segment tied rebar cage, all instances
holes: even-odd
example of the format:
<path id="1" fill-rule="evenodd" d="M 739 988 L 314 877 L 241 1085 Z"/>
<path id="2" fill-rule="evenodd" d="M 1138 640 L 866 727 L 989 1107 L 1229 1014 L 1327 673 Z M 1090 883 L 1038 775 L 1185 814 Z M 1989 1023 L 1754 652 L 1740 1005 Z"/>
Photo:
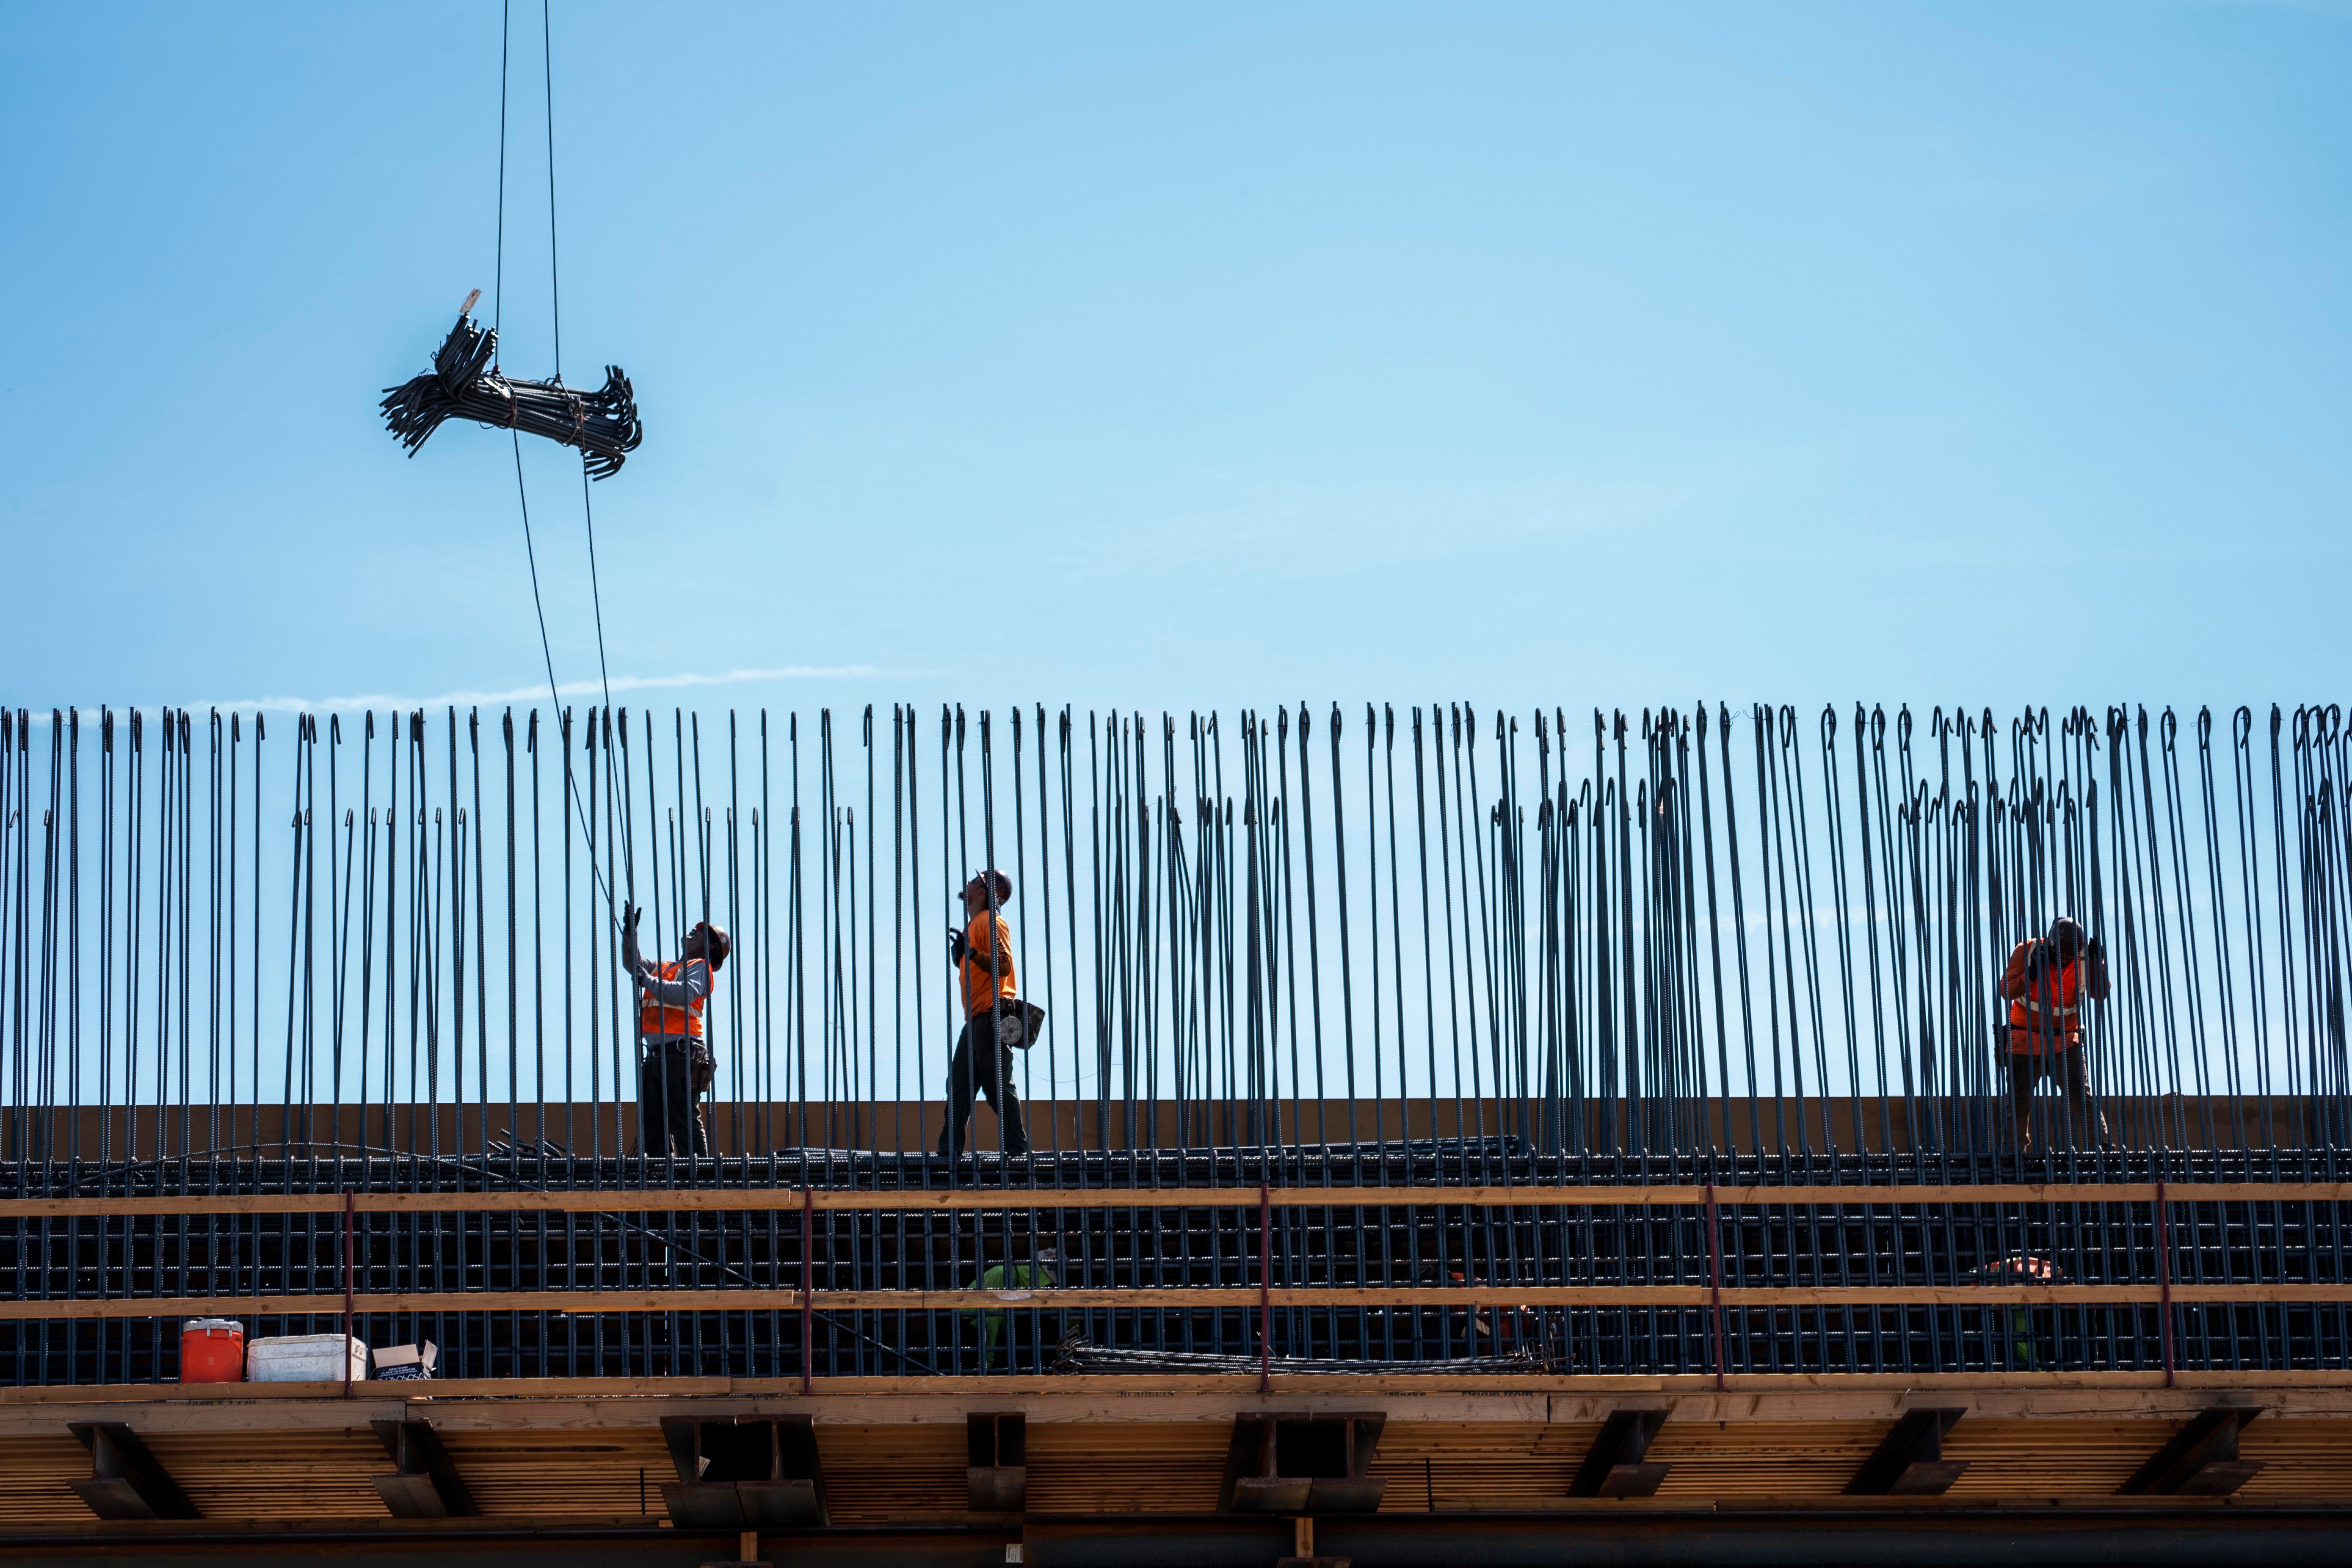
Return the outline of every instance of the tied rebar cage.
<path id="1" fill-rule="evenodd" d="M 0 712 L 0 1258 L 17 1285 L 0 1331 L 0 1377 L 20 1384 L 140 1382 L 175 1374 L 180 1317 L 243 1313 L 261 1334 L 352 1325 L 372 1343 L 434 1339 L 451 1376 L 790 1376 L 1433 1366 L 1641 1374 L 2343 1367 L 2347 1353 L 2339 1165 L 2352 1126 L 2344 1025 L 2347 751 L 2337 709 L 2096 714 L 1662 710 L 1579 721 L 1451 706 L 1182 715 L 1048 711 L 702 716 L 600 710 L 354 715 Z M 985 1109 L 961 1159 L 940 1153 L 962 994 L 945 952 L 961 887 L 984 867 L 1007 872 L 1011 962 L 1045 1027 L 1011 1063 L 1030 1147 Z M 709 1003 L 708 1155 L 641 1152 L 639 1009 L 620 960 L 622 905 L 642 905 L 646 954 L 668 959 L 703 920 L 734 935 Z M 2000 983 L 2015 950 L 2064 917 L 2098 940 L 2112 988 L 2079 1005 L 2080 1045 L 2021 1071 Z"/>

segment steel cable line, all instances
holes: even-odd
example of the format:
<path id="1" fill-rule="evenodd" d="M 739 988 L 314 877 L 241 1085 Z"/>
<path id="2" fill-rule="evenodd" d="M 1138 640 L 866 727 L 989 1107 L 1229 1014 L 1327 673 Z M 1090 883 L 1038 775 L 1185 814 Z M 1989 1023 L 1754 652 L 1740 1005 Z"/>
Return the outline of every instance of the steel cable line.
<path id="1" fill-rule="evenodd" d="M 477 358 L 491 358 L 493 370 L 502 316 L 504 215 L 509 119 L 511 0 L 501 7 L 501 71 L 498 192 L 492 331 L 471 347 Z M 510 383 L 522 388 L 561 387 L 560 277 L 552 120 L 551 32 L 549 0 L 542 0 L 543 68 L 546 99 L 545 132 L 548 152 L 551 321 L 555 373 L 551 383 Z M 583 448 L 583 493 L 591 576 L 592 600 L 604 711 L 612 712 L 608 664 L 603 631 L 589 479 L 617 471 L 621 459 L 616 453 L 602 474 L 595 474 L 597 461 L 580 433 L 585 422 L 576 412 L 583 399 L 567 393 L 575 412 L 574 434 Z M 518 411 L 509 418 L 527 562 L 551 703 L 558 711 L 562 708 L 536 563 L 519 435 L 524 417 Z M 611 366 L 604 399 L 618 384 L 621 399 L 627 404 L 625 452 L 636 447 L 639 433 L 626 378 Z M 589 825 L 577 786 L 566 770 L 567 791 L 585 833 Z M 600 865 L 593 858 L 589 867 L 610 908 L 612 892 Z M 441 353 L 446 356 L 468 326 L 463 317 Z M 413 452 L 445 416 L 438 416 L 409 442 Z M 563 439 L 562 433 L 533 423 L 534 431 Z M 634 902 L 634 877 L 625 875 L 625 887 Z M 431 378 L 419 377 L 409 387 Z"/>

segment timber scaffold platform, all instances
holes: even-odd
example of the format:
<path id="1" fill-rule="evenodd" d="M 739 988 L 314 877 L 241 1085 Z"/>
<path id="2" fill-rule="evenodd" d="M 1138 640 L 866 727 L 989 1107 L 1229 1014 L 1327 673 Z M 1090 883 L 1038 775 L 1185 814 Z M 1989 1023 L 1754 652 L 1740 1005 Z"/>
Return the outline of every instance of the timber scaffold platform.
<path id="1" fill-rule="evenodd" d="M 1361 713 L 886 715 L 409 714 L 0 714 L 0 1559 L 26 1563 L 272 1561 L 1091 1564 L 2337 1562 L 2352 1557 L 2352 1079 L 2343 990 L 2352 962 L 2352 749 L 2334 707 L 2189 719 L 2138 711 L 1912 716 L 1693 710 L 1596 716 L 1587 753 L 1558 711 L 1513 718 L 1454 706 Z M 1004 868 L 1020 992 L 1047 1020 L 1013 1068 L 1031 1150 L 985 1105 L 958 1158 L 940 1152 L 959 1001 L 938 930 L 979 868 Z M 651 1152 L 617 910 L 646 906 L 646 948 L 667 958 L 698 919 L 735 936 L 710 1004 L 704 1149 Z M 2012 950 L 2065 915 L 2101 939 L 2113 991 L 2080 1014 L 2079 1080 L 2017 1075 L 1994 986 Z M 192 1318 L 441 1353 L 430 1381 L 181 1384 L 180 1330 Z"/>

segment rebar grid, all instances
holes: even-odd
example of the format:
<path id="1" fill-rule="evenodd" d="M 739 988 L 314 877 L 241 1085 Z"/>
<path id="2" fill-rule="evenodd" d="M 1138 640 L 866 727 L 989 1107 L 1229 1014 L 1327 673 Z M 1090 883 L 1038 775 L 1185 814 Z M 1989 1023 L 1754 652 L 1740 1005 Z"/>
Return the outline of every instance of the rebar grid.
<path id="1" fill-rule="evenodd" d="M 1748 1289 L 1985 1286 L 2331 1287 L 2344 1279 L 2339 1204 L 2284 1190 L 2336 1181 L 2346 1136 L 2344 733 L 2334 708 L 2194 722 L 2191 758 L 2171 713 L 1949 715 L 1824 714 L 1809 735 L 1791 709 L 1599 715 L 1580 777 L 1559 711 L 1518 720 L 1456 706 L 1343 715 L 940 714 L 937 738 L 914 710 L 726 723 L 723 743 L 689 713 L 436 714 L 293 719 L 289 740 L 237 715 L 160 714 L 0 713 L 0 1005 L 6 1007 L 0 1198 L 787 1188 L 765 1212 L 362 1213 L 352 1285 L 362 1298 L 469 1292 L 960 1290 L 1053 1247 L 1058 1288 L 1332 1291 L 1333 1305 L 971 1308 L 407 1310 L 362 1314 L 362 1339 L 435 1338 L 451 1375 L 866 1375 L 1043 1370 L 1065 1336 L 1101 1346 L 1387 1364 L 1509 1354 L 1562 1370 L 1651 1373 L 2344 1366 L 2341 1301 L 1762 1305 Z M 0 1243 L 21 1303 L 315 1296 L 343 1289 L 341 1214 L 0 1215 Z M 1048 1027 L 1018 1070 L 1039 1152 L 931 1155 L 958 1001 L 940 948 L 955 887 L 987 864 L 1013 872 L 1015 966 Z M 711 1008 L 716 1160 L 635 1154 L 636 1040 L 614 918 L 625 899 L 649 908 L 648 952 L 709 917 L 737 934 Z M 2084 1024 L 2093 1119 L 2039 1094 L 2030 1150 L 2011 1136 L 1993 984 L 2011 945 L 2064 913 L 2105 938 L 2116 990 Z M 1445 1204 L 1442 1186 L 1985 1184 L 2268 1183 L 2283 1196 L 2161 1204 L 1935 1203 L 1541 1208 Z M 155 1319 L 12 1319 L 0 1334 L 14 1382 L 118 1382 L 171 1375 L 176 1325 Z M 1345 1289 L 1589 1287 L 1708 1291 L 1727 1296 L 1658 1304 L 1339 1303 Z M 1007 1188 L 992 1209 L 811 1211 L 805 1248 L 798 1190 Z M 1201 1189 L 1200 1208 L 1055 1207 L 1051 1194 Z M 1415 1207 L 1301 1207 L 1298 1187 L 1406 1188 Z M 309 1312 L 263 1318 L 255 1332 L 319 1329 Z"/>

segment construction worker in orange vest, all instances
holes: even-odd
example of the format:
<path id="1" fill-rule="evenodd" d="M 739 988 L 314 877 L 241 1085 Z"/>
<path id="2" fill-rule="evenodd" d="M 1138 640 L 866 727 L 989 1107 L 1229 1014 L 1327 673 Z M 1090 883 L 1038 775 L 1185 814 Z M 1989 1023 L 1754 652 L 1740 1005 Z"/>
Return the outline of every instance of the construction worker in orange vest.
<path id="1" fill-rule="evenodd" d="M 640 1128 L 643 1151 L 650 1154 L 708 1155 L 711 1151 L 698 1100 L 715 1079 L 715 1061 L 706 1039 L 705 1010 L 715 972 L 723 967 L 732 949 L 727 931 L 705 921 L 688 931 L 679 961 L 656 963 L 643 960 L 637 945 L 637 925 L 643 911 L 635 906 L 624 906 L 624 962 L 637 989 L 640 1054 Z"/>
<path id="2" fill-rule="evenodd" d="M 2010 955 L 1999 991 L 2010 1002 L 2007 1037 L 2013 1128 L 2020 1150 L 2032 1147 L 2031 1111 L 2034 1087 L 2046 1074 L 2056 1086 L 2077 1124 L 2104 1142 L 2108 1135 L 2105 1119 L 2090 1102 L 2083 1058 L 2083 1000 L 2105 1001 L 2110 993 L 2104 946 L 2071 917 L 2054 921 L 2046 939 L 2021 941 Z"/>
<path id="3" fill-rule="evenodd" d="M 940 1155 L 952 1160 L 961 1152 L 975 1092 L 984 1096 L 998 1114 L 1003 1152 L 1024 1155 L 1031 1150 L 1022 1105 L 1013 1084 L 1013 1047 L 1001 1042 L 996 1005 L 1018 999 L 1009 927 L 999 911 L 1013 899 L 1013 884 L 1004 873 L 991 870 L 973 877 L 961 892 L 970 924 L 964 931 L 949 930 L 949 957 L 959 974 L 966 1021 L 951 1056 L 945 1123 L 939 1147 Z"/>

